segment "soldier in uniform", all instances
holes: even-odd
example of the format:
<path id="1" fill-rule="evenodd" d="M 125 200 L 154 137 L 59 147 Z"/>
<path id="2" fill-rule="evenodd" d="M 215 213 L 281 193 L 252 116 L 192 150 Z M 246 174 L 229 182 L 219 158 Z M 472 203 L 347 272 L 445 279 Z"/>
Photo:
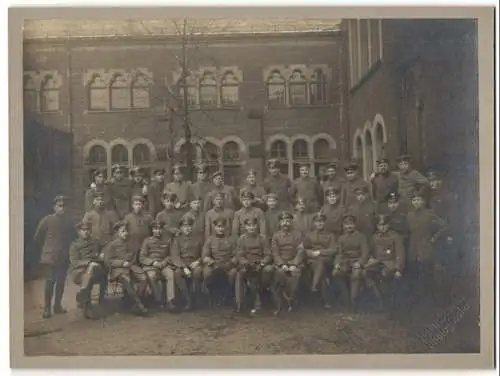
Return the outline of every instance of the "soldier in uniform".
<path id="1" fill-rule="evenodd" d="M 312 230 L 312 214 L 308 213 L 306 209 L 306 200 L 299 196 L 296 201 L 295 210 L 293 214 L 293 222 L 294 230 L 298 232 L 301 236 L 303 238 L 306 234 Z"/>
<path id="2" fill-rule="evenodd" d="M 204 163 L 198 163 L 196 171 L 196 182 L 192 183 L 190 187 L 191 192 L 194 197 L 202 197 L 202 208 L 205 208 L 204 200 L 207 195 L 212 189 L 212 183 L 208 179 L 208 166 Z"/>
<path id="3" fill-rule="evenodd" d="M 382 296 L 375 281 L 376 277 L 381 277 L 384 283 L 393 277 L 398 279 L 401 278 L 405 263 L 405 252 L 402 239 L 399 234 L 390 228 L 390 217 L 385 215 L 378 215 L 377 230 L 373 237 L 373 253 L 364 268 L 364 276 L 368 286 L 372 289 L 382 305 Z"/>
<path id="4" fill-rule="evenodd" d="M 290 195 L 293 202 L 296 202 L 299 197 L 305 201 L 306 207 L 306 212 L 310 214 L 317 212 L 322 205 L 323 201 L 323 193 L 321 185 L 315 179 L 310 176 L 310 166 L 306 163 L 301 163 L 299 169 L 300 177 L 292 182 L 290 190 Z"/>
<path id="5" fill-rule="evenodd" d="M 94 285 L 98 284 L 103 292 L 102 284 L 104 285 L 107 278 L 107 271 L 101 258 L 99 245 L 91 239 L 91 229 L 90 225 L 84 222 L 79 222 L 76 227 L 78 234 L 78 238 L 72 243 L 69 250 L 70 264 L 71 269 L 70 273 L 75 284 L 80 286 L 80 290 L 77 292 L 76 299 L 79 307 L 83 309 L 85 318 L 94 318 L 90 315 L 91 299 L 91 292 Z M 99 296 L 99 304 L 103 303 L 104 294 Z"/>
<path id="6" fill-rule="evenodd" d="M 147 311 L 142 302 L 141 298 L 144 294 L 148 284 L 147 276 L 143 269 L 137 263 L 138 255 L 138 251 L 130 247 L 128 240 L 128 232 L 127 225 L 124 221 L 120 221 L 115 224 L 114 229 L 117 235 L 115 239 L 106 245 L 103 251 L 106 265 L 110 268 L 110 272 L 109 277 L 110 281 L 117 281 L 121 283 L 128 295 L 133 299 L 139 314 L 144 315 Z"/>
<path id="7" fill-rule="evenodd" d="M 246 227 L 244 223 L 247 218 L 256 218 L 259 226 L 259 233 L 266 237 L 266 226 L 265 219 L 263 211 L 259 208 L 253 206 L 254 196 L 252 192 L 247 191 L 243 191 L 240 196 L 241 198 L 242 208 L 235 212 L 232 227 L 232 236 L 238 237 L 242 235 Z"/>
<path id="8" fill-rule="evenodd" d="M 280 313 L 282 305 L 282 297 L 284 297 L 288 306 L 288 311 L 292 311 L 296 301 L 296 296 L 301 275 L 304 264 L 304 250 L 302 244 L 302 235 L 293 229 L 293 215 L 288 212 L 282 212 L 279 218 L 280 224 L 280 230 L 273 235 L 271 245 L 271 249 L 275 266 L 275 283 L 274 296 L 276 307 L 275 316 Z"/>
<path id="9" fill-rule="evenodd" d="M 278 208 L 277 194 L 272 193 L 265 195 L 265 198 L 267 209 L 264 213 L 266 224 L 266 234 L 269 241 L 270 241 L 275 232 L 279 229 L 279 216 L 281 212 Z"/>
<path id="10" fill-rule="evenodd" d="M 133 205 L 133 201 L 134 197 L 139 196 L 143 197 L 144 201 L 143 202 L 144 210 L 147 210 L 147 206 L 148 186 L 145 182 L 145 174 L 143 169 L 139 167 L 135 166 L 130 170 L 130 174 L 132 179 L 131 188 L 131 208 Z"/>
<path id="11" fill-rule="evenodd" d="M 341 190 L 332 186 L 325 189 L 325 195 L 326 201 L 321 210 L 321 212 L 325 215 L 326 219 L 325 226 L 326 230 L 334 234 L 337 238 L 341 235 L 342 229 L 342 223 L 343 215 L 345 211 L 344 207 L 340 204 L 341 196 Z"/>
<path id="12" fill-rule="evenodd" d="M 236 250 L 236 243 L 235 238 L 230 236 L 226 233 L 228 226 L 228 220 L 222 217 L 214 218 L 213 224 L 213 233 L 205 241 L 202 252 L 203 273 L 204 285 L 212 297 L 214 293 L 214 282 L 220 278 L 225 278 L 233 289 L 237 273 Z"/>
<path id="13" fill-rule="evenodd" d="M 224 200 L 225 196 L 223 192 L 217 192 L 213 197 L 213 208 L 209 210 L 206 214 L 205 219 L 205 241 L 214 234 L 214 223 L 215 219 L 221 218 L 225 219 L 225 223 L 226 227 L 225 232 L 226 236 L 231 236 L 232 225 L 234 216 L 234 211 L 224 206 L 225 202 Z"/>
<path id="14" fill-rule="evenodd" d="M 174 181 L 166 184 L 165 191 L 171 192 L 175 193 L 177 197 L 177 201 L 175 205 L 176 209 L 184 213 L 189 207 L 189 205 L 192 196 L 189 182 L 184 180 L 183 166 L 179 164 L 175 164 L 172 169 L 172 173 Z"/>
<path id="15" fill-rule="evenodd" d="M 398 192 L 398 184 L 399 182 L 398 175 L 389 169 L 389 162 L 388 158 L 382 158 L 377 161 L 378 171 L 372 175 L 371 180 L 372 194 L 377 206 L 383 205 L 387 202 L 388 194 L 391 192 Z"/>
<path id="16" fill-rule="evenodd" d="M 153 178 L 151 183 L 148 188 L 148 207 L 149 211 L 154 219 L 158 213 L 163 210 L 162 196 L 164 189 L 165 181 L 164 183 L 165 175 L 165 170 L 162 168 L 158 168 L 153 170 Z"/>
<path id="17" fill-rule="evenodd" d="M 166 230 L 163 235 L 164 238 L 169 238 L 177 236 L 180 233 L 180 229 L 178 228 L 180 220 L 183 214 L 180 210 L 176 209 L 176 205 L 177 197 L 175 193 L 167 191 L 163 193 L 162 198 L 164 209 L 156 215 L 156 219 L 164 224 Z"/>
<path id="18" fill-rule="evenodd" d="M 150 233 L 150 225 L 153 220 L 152 216 L 148 213 L 145 213 L 143 207 L 145 200 L 142 195 L 137 195 L 132 198 L 132 212 L 125 216 L 124 221 L 127 223 L 127 227 L 129 231 L 129 241 L 132 247 L 139 251 L 145 239 L 149 237 Z"/>
<path id="19" fill-rule="evenodd" d="M 113 177 L 110 181 L 109 184 L 111 196 L 113 201 L 115 210 L 120 219 L 130 212 L 131 186 L 132 188 L 131 180 L 125 176 L 125 169 L 119 165 L 115 165 L 112 169 Z"/>
<path id="20" fill-rule="evenodd" d="M 409 205 L 412 199 L 412 193 L 417 190 L 419 195 L 426 197 L 428 191 L 429 183 L 427 179 L 419 172 L 411 167 L 411 156 L 407 155 L 402 155 L 397 158 L 399 171 L 398 174 L 398 185 L 400 200 L 407 205 Z"/>
<path id="21" fill-rule="evenodd" d="M 409 210 L 407 205 L 399 201 L 399 194 L 396 192 L 390 192 L 387 199 L 387 203 L 380 206 L 378 212 L 379 215 L 384 215 L 388 216 L 389 223 L 391 230 L 395 231 L 401 238 L 403 242 L 405 250 L 407 250 L 408 230 L 407 218 Z"/>
<path id="22" fill-rule="evenodd" d="M 360 290 L 360 286 L 363 275 L 363 268 L 370 256 L 370 249 L 366 237 L 360 231 L 356 230 L 356 216 L 346 212 L 343 219 L 343 233 L 338 240 L 338 252 L 334 262 L 333 277 L 337 277 L 344 278 L 348 277 L 350 281 L 350 302 L 353 307 L 356 304 Z"/>
<path id="23" fill-rule="evenodd" d="M 291 181 L 288 177 L 281 174 L 280 170 L 278 166 L 278 161 L 275 159 L 269 159 L 267 164 L 269 175 L 264 181 L 264 189 L 267 194 L 273 193 L 277 195 L 279 209 L 284 210 L 290 210 L 292 206 L 291 202 L 290 193 L 290 189 L 292 185 Z"/>
<path id="24" fill-rule="evenodd" d="M 341 203 L 345 208 L 349 208 L 351 204 L 355 203 L 357 200 L 357 196 L 354 189 L 359 186 L 365 186 L 367 192 L 370 192 L 369 182 L 368 184 L 361 176 L 358 175 L 358 164 L 355 162 L 351 162 L 345 166 L 346 180 L 344 184 L 344 195 L 341 199 Z M 370 196 L 369 198 L 370 202 L 372 199 Z"/>
<path id="25" fill-rule="evenodd" d="M 93 201 L 95 192 L 99 192 L 103 194 L 104 206 L 106 209 L 111 210 L 113 209 L 113 204 L 109 190 L 109 187 L 106 182 L 106 173 L 105 169 L 98 169 L 93 172 L 92 177 L 92 182 L 90 186 L 85 193 L 85 211 L 89 211 L 93 209 Z"/>
<path id="26" fill-rule="evenodd" d="M 356 216 L 356 229 L 364 234 L 370 246 L 371 242 L 372 236 L 375 231 L 376 223 L 376 212 L 374 203 L 368 198 L 369 194 L 367 190 L 367 186 L 363 184 L 355 187 L 354 190 L 356 195 L 357 201 L 350 206 L 347 210 L 352 214 Z"/>
<path id="27" fill-rule="evenodd" d="M 253 206 L 262 210 L 265 210 L 265 206 L 264 197 L 266 193 L 263 187 L 257 184 L 257 174 L 255 169 L 249 169 L 247 176 L 246 181 L 241 190 L 240 191 L 240 201 L 242 200 L 241 195 L 245 192 L 251 192 L 253 195 Z"/>
<path id="28" fill-rule="evenodd" d="M 259 234 L 257 229 L 259 222 L 256 217 L 246 217 L 244 220 L 245 232 L 239 237 L 237 245 L 237 261 L 239 268 L 235 283 L 235 290 L 237 309 L 238 313 L 241 310 L 243 297 L 245 296 L 245 286 L 248 286 L 253 299 L 253 306 L 250 313 L 254 314 L 261 308 L 260 294 L 263 288 L 271 288 L 273 273 L 272 259 L 268 239 L 263 234 Z"/>
<path id="29" fill-rule="evenodd" d="M 180 222 L 181 234 L 173 240 L 172 251 L 172 261 L 175 268 L 174 275 L 180 291 L 186 302 L 183 310 L 191 310 L 193 307 L 193 298 L 198 297 L 201 292 L 203 273 L 201 262 L 201 254 L 203 245 L 203 237 L 193 231 L 195 223 L 195 219 L 191 214 L 187 213 L 182 218 Z"/>
<path id="30" fill-rule="evenodd" d="M 118 217 L 114 211 L 106 210 L 104 204 L 103 193 L 99 192 L 94 192 L 93 205 L 93 209 L 85 213 L 82 221 L 91 225 L 91 238 L 99 244 L 100 249 L 101 249 L 112 240 L 114 233 L 113 226 L 118 221 Z"/>
<path id="31" fill-rule="evenodd" d="M 66 311 L 62 306 L 62 302 L 69 263 L 69 247 L 73 238 L 74 232 L 70 219 L 65 210 L 66 197 L 62 196 L 56 196 L 53 201 L 53 213 L 46 216 L 40 221 L 36 229 L 34 236 L 35 243 L 41 246 L 41 256 L 40 261 L 41 275 L 45 280 L 44 305 L 43 318 L 49 318 L 52 314 L 51 306 L 53 297 L 55 291 L 53 313 L 58 314 L 66 313 Z"/>
<path id="32" fill-rule="evenodd" d="M 329 164 L 326 168 L 326 179 L 322 183 L 322 187 L 324 194 L 324 203 L 326 200 L 326 193 L 328 189 L 333 188 L 339 192 L 339 201 L 343 194 L 344 184 L 346 180 L 339 176 L 337 172 L 338 166 L 338 161 L 335 160 Z"/>
<path id="33" fill-rule="evenodd" d="M 214 207 L 213 206 L 214 196 L 218 193 L 222 193 L 224 198 L 224 207 L 234 211 L 239 205 L 238 198 L 234 187 L 224 184 L 223 175 L 221 171 L 217 171 L 212 175 L 213 183 L 212 189 L 207 195 L 205 199 L 205 212 L 207 212 Z"/>
<path id="34" fill-rule="evenodd" d="M 190 204 L 190 210 L 185 214 L 190 216 L 195 220 L 192 226 L 192 230 L 194 235 L 200 237 L 200 239 L 204 240 L 205 230 L 205 218 L 206 214 L 202 210 L 202 205 L 203 201 L 200 196 L 194 196 Z"/>
<path id="35" fill-rule="evenodd" d="M 160 220 L 153 220 L 149 225 L 152 235 L 143 241 L 139 254 L 139 261 L 148 278 L 151 289 L 156 302 L 162 310 L 165 306 L 165 301 L 163 293 L 158 282 L 165 279 L 167 288 L 167 307 L 172 311 L 175 307 L 173 301 L 175 297 L 175 286 L 173 266 L 171 256 L 171 247 L 170 240 L 163 237 L 164 225 Z"/>
<path id="36" fill-rule="evenodd" d="M 307 257 L 307 262 L 311 268 L 313 274 L 312 278 L 311 291 L 316 292 L 321 291 L 324 307 L 328 309 L 331 308 L 327 294 L 327 281 L 326 279 L 327 271 L 331 271 L 334 257 L 337 251 L 337 247 L 335 235 L 327 230 L 325 226 L 326 216 L 320 212 L 313 216 L 314 229 L 306 235 L 303 242 L 303 246 Z"/>

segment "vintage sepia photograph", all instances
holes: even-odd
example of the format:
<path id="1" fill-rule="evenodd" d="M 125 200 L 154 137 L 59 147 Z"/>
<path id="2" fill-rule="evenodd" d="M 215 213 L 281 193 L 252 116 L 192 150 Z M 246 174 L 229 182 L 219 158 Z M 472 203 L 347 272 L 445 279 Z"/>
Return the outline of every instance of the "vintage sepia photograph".
<path id="1" fill-rule="evenodd" d="M 58 17 L 24 19 L 22 30 L 22 119 L 22 186 L 16 187 L 23 196 L 22 249 L 17 249 L 24 307 L 16 313 L 24 328 L 24 358 L 95 356 L 189 356 L 420 354 L 481 354 L 481 348 L 480 231 L 479 125 L 480 121 L 478 17 L 337 17 L 334 11 L 324 17 L 276 16 L 205 17 L 201 15 L 142 17 Z"/>

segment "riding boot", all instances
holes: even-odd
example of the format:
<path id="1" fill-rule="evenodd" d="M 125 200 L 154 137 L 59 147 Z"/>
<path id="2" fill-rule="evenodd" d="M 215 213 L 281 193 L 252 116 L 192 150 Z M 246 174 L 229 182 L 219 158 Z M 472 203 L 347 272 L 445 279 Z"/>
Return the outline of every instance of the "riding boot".
<path id="1" fill-rule="evenodd" d="M 52 280 L 46 280 L 45 282 L 44 297 L 44 305 L 43 318 L 48 319 L 46 318 L 50 318 L 52 314 L 51 310 L 51 306 L 54 287 L 54 281 Z"/>
<path id="2" fill-rule="evenodd" d="M 63 314 L 67 313 L 67 310 L 62 307 L 62 300 L 65 288 L 65 280 L 57 280 L 55 283 L 55 290 L 54 309 L 53 307 L 54 314 Z"/>

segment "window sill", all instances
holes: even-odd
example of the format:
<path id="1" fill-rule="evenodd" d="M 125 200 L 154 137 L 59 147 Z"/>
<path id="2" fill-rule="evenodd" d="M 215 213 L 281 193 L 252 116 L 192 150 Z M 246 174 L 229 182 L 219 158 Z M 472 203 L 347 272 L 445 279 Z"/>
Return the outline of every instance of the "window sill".
<path id="1" fill-rule="evenodd" d="M 237 111 L 243 110 L 243 106 L 239 105 L 234 105 L 232 106 L 214 106 L 210 107 L 196 106 L 191 106 L 190 105 L 189 110 L 194 111 Z M 181 110 L 184 108 L 179 108 L 176 110 Z"/>
<path id="2" fill-rule="evenodd" d="M 377 72 L 382 65 L 382 60 L 377 60 L 363 77 L 350 89 L 350 94 L 353 95 Z"/>
<path id="3" fill-rule="evenodd" d="M 45 111 L 35 110 L 26 110 L 32 113 L 34 113 L 40 115 L 62 115 L 63 113 L 63 111 L 61 110 Z"/>
<path id="4" fill-rule="evenodd" d="M 280 110 L 301 109 L 309 109 L 328 108 L 332 108 L 336 106 L 335 104 L 327 103 L 329 104 L 324 104 L 316 105 L 312 104 L 296 105 L 289 105 L 277 107 L 268 106 L 269 111 L 270 110 Z"/>
<path id="5" fill-rule="evenodd" d="M 123 113 L 138 112 L 136 113 L 144 112 L 148 112 L 152 111 L 152 108 L 134 108 L 132 109 L 115 109 L 105 110 L 107 109 L 99 110 L 86 110 L 85 109 L 84 114 L 94 114 L 113 113 Z"/>

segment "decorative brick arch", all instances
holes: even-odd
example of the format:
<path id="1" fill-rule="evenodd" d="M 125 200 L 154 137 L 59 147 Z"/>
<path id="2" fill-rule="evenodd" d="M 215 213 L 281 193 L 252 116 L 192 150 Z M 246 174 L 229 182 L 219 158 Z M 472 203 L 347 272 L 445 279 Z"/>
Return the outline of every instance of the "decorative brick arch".
<path id="1" fill-rule="evenodd" d="M 355 133 L 353 139 L 353 153 L 352 158 L 355 159 L 359 159 L 365 157 L 363 156 L 364 150 L 364 144 L 365 142 L 364 137 L 364 133 L 362 130 L 358 128 Z M 358 140 L 361 140 L 361 150 L 358 150 L 358 145 L 357 147 Z M 361 155 L 359 155 L 359 152 L 361 152 Z"/>
<path id="2" fill-rule="evenodd" d="M 237 144 L 238 144 L 240 151 L 242 154 L 242 155 L 246 155 L 247 151 L 247 148 L 244 142 L 240 137 L 232 135 L 231 135 L 224 137 L 220 142 L 221 146 L 221 150 L 227 142 L 234 142 Z"/>
<path id="3" fill-rule="evenodd" d="M 383 138 L 383 142 L 386 143 L 387 143 L 387 133 L 385 123 L 383 118 L 381 114 L 376 114 L 374 119 L 373 122 L 373 132 L 376 132 L 378 126 L 379 127 L 380 126 L 382 130 Z M 372 135 L 375 136 L 375 134 Z"/>
<path id="4" fill-rule="evenodd" d="M 322 139 L 326 140 L 329 144 L 330 145 L 330 149 L 335 150 L 337 147 L 336 143 L 333 137 L 330 135 L 326 133 L 321 133 L 314 135 L 311 139 L 311 144 L 314 150 L 314 145 L 316 142 L 317 141 Z"/>
<path id="5" fill-rule="evenodd" d="M 376 114 L 372 126 L 372 136 L 374 152 L 374 156 L 375 160 L 377 160 L 382 157 L 385 156 L 384 149 L 385 144 L 387 144 L 387 134 L 384 120 L 381 114 Z M 378 132 L 379 128 L 381 130 L 382 138 L 380 141 L 378 137 Z"/>
<path id="6" fill-rule="evenodd" d="M 289 156 L 293 159 L 293 147 L 294 143 L 298 140 L 302 140 L 306 142 L 307 144 L 309 157 L 312 158 L 313 154 L 313 145 L 311 141 L 311 137 L 307 135 L 303 134 L 298 134 L 293 136 L 290 138 L 290 142 L 289 146 L 290 150 Z"/>
<path id="7" fill-rule="evenodd" d="M 274 134 L 266 139 L 266 143 L 265 148 L 266 148 L 266 152 L 270 152 L 272 145 L 275 141 L 282 141 L 286 144 L 287 148 L 287 157 L 289 158 L 291 154 L 290 155 L 291 147 L 291 143 L 290 138 L 284 135 L 280 134 Z"/>
<path id="8" fill-rule="evenodd" d="M 134 139 L 129 142 L 130 148 L 129 152 L 133 155 L 133 151 L 134 147 L 140 144 L 143 144 L 147 146 L 150 152 L 151 162 L 156 161 L 157 157 L 156 149 L 154 145 L 149 139 L 141 138 L 137 138 L 135 139 Z"/>
<path id="9" fill-rule="evenodd" d="M 85 144 L 83 148 L 83 158 L 85 159 L 89 157 L 91 149 L 95 146 L 103 146 L 106 151 L 106 153 L 108 161 L 110 160 L 110 150 L 111 150 L 107 142 L 103 140 L 97 139 L 93 139 Z"/>

